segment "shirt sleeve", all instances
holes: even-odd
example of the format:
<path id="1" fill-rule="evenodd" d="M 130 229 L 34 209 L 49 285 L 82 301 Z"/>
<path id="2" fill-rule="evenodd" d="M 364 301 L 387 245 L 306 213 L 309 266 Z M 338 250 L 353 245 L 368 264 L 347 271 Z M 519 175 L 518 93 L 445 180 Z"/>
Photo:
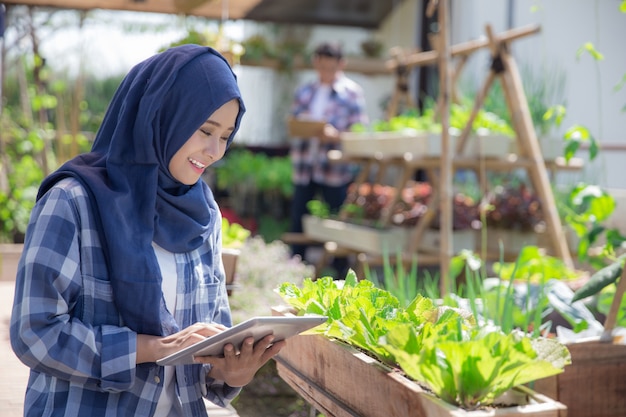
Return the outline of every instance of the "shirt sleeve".
<path id="1" fill-rule="evenodd" d="M 201 381 L 202 393 L 205 398 L 218 406 L 225 407 L 241 392 L 242 388 L 240 387 L 231 387 L 227 384 L 221 381 L 208 377 L 208 374 L 211 368 L 211 365 L 204 365 L 201 377 Z"/>
<path id="2" fill-rule="evenodd" d="M 91 389 L 116 392 L 128 389 L 133 384 L 135 373 L 136 347 L 136 334 L 129 329 L 120 325 L 120 319 L 112 299 L 112 291 L 105 271 L 99 276 L 87 274 L 80 262 L 94 262 L 102 253 L 97 240 L 92 240 L 96 233 L 90 226 L 87 197 L 79 186 L 74 192 L 54 186 L 36 205 L 32 213 L 22 256 L 18 269 L 10 330 L 12 348 L 21 361 L 32 369 Z"/>
<path id="3" fill-rule="evenodd" d="M 291 106 L 291 116 L 297 117 L 307 113 L 310 111 L 309 106 L 313 95 L 315 90 L 312 84 L 305 84 L 296 90 Z"/>

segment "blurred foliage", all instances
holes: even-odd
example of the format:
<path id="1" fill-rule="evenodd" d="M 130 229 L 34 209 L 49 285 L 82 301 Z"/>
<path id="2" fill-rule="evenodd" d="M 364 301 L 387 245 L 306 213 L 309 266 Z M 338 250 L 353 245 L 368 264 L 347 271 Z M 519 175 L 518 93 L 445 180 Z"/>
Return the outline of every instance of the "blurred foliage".
<path id="1" fill-rule="evenodd" d="M 259 219 L 266 217 L 276 220 L 290 217 L 288 205 L 293 193 L 292 172 L 291 161 L 288 156 L 269 156 L 264 153 L 252 151 L 246 148 L 233 147 L 228 152 L 221 163 L 215 165 L 216 187 L 217 192 L 228 196 L 228 202 L 237 215 L 243 218 L 254 218 Z M 269 224 L 269 219 L 266 219 L 265 224 Z"/>

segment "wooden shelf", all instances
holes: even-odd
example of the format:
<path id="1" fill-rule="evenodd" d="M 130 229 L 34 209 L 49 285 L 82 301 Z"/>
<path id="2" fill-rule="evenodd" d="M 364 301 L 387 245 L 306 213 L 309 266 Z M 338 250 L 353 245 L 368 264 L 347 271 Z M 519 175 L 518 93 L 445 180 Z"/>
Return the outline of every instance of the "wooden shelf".
<path id="1" fill-rule="evenodd" d="M 426 237 L 427 230 L 431 222 L 441 194 L 437 178 L 441 169 L 442 157 L 420 157 L 407 152 L 402 156 L 394 155 L 386 155 L 382 152 L 376 152 L 369 156 L 353 156 L 345 155 L 340 151 L 331 151 L 328 155 L 329 160 L 336 162 L 351 162 L 361 166 L 361 172 L 355 182 L 356 188 L 370 176 L 372 169 L 376 169 L 377 175 L 380 179 L 384 175 L 380 172 L 393 167 L 399 168 L 399 172 L 394 181 L 395 188 L 399 190 L 411 179 L 417 170 L 425 170 L 433 179 L 432 183 L 435 198 L 429 205 L 430 216 L 426 216 L 418 222 L 415 230 L 408 241 L 406 255 L 409 260 L 413 254 L 419 254 L 420 263 L 426 262 L 430 265 L 442 257 L 424 250 L 422 243 Z M 514 169 L 524 169 L 528 171 L 538 168 L 541 164 L 531 158 L 523 158 L 516 154 L 508 154 L 498 158 L 492 157 L 486 158 L 474 156 L 455 156 L 451 159 L 453 171 L 464 169 L 476 171 L 483 192 L 487 192 L 488 185 L 483 171 L 510 171 Z M 567 170 L 579 170 L 584 166 L 581 158 L 572 158 L 567 164 L 564 158 L 560 157 L 552 160 L 543 161 L 544 169 L 548 171 Z M 376 258 L 381 256 L 376 252 L 367 252 L 367 257 L 363 253 L 361 262 L 377 264 Z M 380 220 L 382 225 L 388 225 L 390 220 L 390 211 L 383 209 Z M 519 254 L 510 247 L 505 259 L 512 260 Z M 543 241 L 548 249 L 552 249 L 553 243 L 545 235 Z M 387 206 L 392 207 L 400 197 L 400 192 L 396 192 L 394 200 L 389 202 Z M 493 254 L 487 253 L 488 258 L 498 259 Z"/>
<path id="2" fill-rule="evenodd" d="M 385 156 L 382 152 L 373 158 L 363 157 L 351 157 L 343 155 L 341 151 L 330 151 L 327 158 L 334 162 L 347 162 L 364 163 L 372 159 L 378 162 L 384 162 L 395 165 L 403 165 L 409 168 L 418 169 L 422 168 L 427 169 L 435 169 L 441 166 L 441 157 L 420 157 L 407 153 L 403 156 Z M 528 158 L 522 158 L 515 154 L 509 154 L 499 158 L 482 158 L 457 156 L 452 158 L 452 162 L 453 168 L 460 169 L 473 169 L 484 168 L 490 170 L 502 170 L 506 171 L 515 168 L 528 168 L 534 165 L 534 161 Z M 583 162 L 582 158 L 573 158 L 567 163 L 563 157 L 559 157 L 553 160 L 544 160 L 546 168 L 550 169 L 575 171 L 583 168 Z"/>

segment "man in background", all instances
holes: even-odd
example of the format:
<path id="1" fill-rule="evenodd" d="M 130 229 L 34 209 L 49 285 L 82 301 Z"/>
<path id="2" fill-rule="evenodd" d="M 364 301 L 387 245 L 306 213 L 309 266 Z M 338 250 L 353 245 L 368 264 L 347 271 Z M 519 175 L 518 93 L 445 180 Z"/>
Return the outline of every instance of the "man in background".
<path id="1" fill-rule="evenodd" d="M 341 46 L 331 43 L 322 43 L 315 49 L 313 57 L 313 67 L 317 73 L 317 78 L 301 86 L 296 90 L 291 110 L 291 116 L 295 119 L 325 122 L 316 137 L 292 137 L 290 153 L 293 169 L 294 192 L 291 213 L 291 233 L 302 233 L 302 216 L 308 212 L 307 203 L 314 199 L 320 199 L 328 204 L 331 213 L 336 213 L 345 201 L 349 184 L 353 181 L 355 173 L 354 165 L 341 162 L 330 162 L 327 153 L 332 150 L 341 150 L 340 132 L 349 130 L 354 123 L 368 123 L 363 88 L 343 73 L 345 62 Z M 336 259 L 332 265 L 337 271 L 337 279 L 343 279 L 347 270 L 347 259 Z M 305 260 L 306 245 L 294 244 L 291 252 Z"/>

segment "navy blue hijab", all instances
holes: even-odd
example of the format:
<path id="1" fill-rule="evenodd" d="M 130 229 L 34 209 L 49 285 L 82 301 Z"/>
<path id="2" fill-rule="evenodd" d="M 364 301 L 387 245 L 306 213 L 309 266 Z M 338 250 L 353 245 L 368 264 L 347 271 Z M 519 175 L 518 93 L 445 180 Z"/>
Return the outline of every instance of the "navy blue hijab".
<path id="1" fill-rule="evenodd" d="M 136 65 L 124 79 L 112 99 L 91 151 L 69 161 L 44 180 L 38 193 L 38 199 L 63 177 L 75 177 L 87 190 L 98 221 L 99 233 L 107 259 L 114 298 L 125 325 L 141 334 L 161 335 L 162 319 L 171 323 L 172 317 L 163 317 L 160 268 L 151 245 L 153 241 L 166 250 L 177 253 L 190 251 L 201 246 L 217 226 L 218 207 L 208 186 L 201 180 L 191 186 L 180 183 L 171 176 L 168 169 L 169 162 L 173 156 L 214 111 L 233 98 L 239 101 L 239 110 L 234 129 L 228 141 L 230 146 L 245 110 L 235 76 L 225 59 L 213 49 L 194 45 L 184 45 L 167 50 Z"/>

